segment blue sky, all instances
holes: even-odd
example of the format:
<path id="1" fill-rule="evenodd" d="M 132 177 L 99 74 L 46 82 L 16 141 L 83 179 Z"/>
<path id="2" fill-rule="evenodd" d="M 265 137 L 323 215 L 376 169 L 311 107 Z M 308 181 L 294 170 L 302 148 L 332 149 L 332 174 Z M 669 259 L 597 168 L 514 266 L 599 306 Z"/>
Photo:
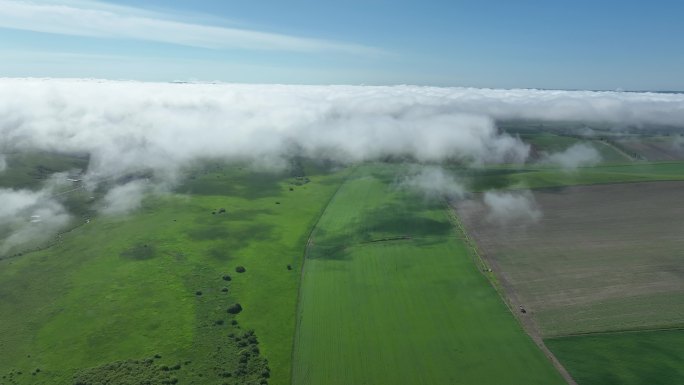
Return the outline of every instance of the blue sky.
<path id="1" fill-rule="evenodd" d="M 508 88 L 520 87 L 539 88 L 588 89 L 684 90 L 684 22 L 684 1 L 654 1 L 540 1 L 457 1 L 370 0 L 324 1 L 243 1 L 226 0 L 164 1 L 0 0 L 0 77 L 87 77 L 160 81 L 187 80 L 262 83 L 323 84 L 406 84 Z"/>

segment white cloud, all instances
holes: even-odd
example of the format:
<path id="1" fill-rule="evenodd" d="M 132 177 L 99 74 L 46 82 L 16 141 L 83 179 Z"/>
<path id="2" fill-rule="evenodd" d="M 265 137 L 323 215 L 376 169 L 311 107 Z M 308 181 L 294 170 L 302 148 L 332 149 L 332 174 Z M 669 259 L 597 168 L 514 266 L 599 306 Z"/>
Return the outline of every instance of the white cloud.
<path id="1" fill-rule="evenodd" d="M 0 27 L 49 33 L 107 38 L 120 38 L 152 41 L 215 49 L 225 49 L 270 50 L 304 52 L 338 52 L 356 54 L 379 54 L 380 50 L 362 45 L 286 35 L 239 28 L 232 28 L 177 21 L 170 15 L 155 13 L 132 7 L 117 6 L 95 1 L 50 1 L 0 0 Z"/>
<path id="2" fill-rule="evenodd" d="M 449 158 L 477 163 L 525 160 L 530 148 L 516 138 L 497 131 L 492 119 L 600 120 L 627 123 L 684 123 L 684 95 L 668 94 L 567 91 L 503 90 L 401 86 L 388 87 L 195 84 L 152 83 L 66 79 L 0 79 L 0 135 L 7 150 L 29 148 L 85 152 L 91 154 L 90 176 L 104 176 L 148 167 L 158 171 L 172 171 L 189 160 L 204 157 L 238 158 L 262 162 L 275 162 L 293 152 L 303 155 L 329 157 L 340 161 L 353 162 L 392 156 L 410 155 L 421 161 L 438 162 Z M 574 148 L 557 161 L 577 155 L 592 155 L 580 148 Z"/>
<path id="3" fill-rule="evenodd" d="M 76 151 L 91 154 L 90 175 L 104 176 L 148 167 L 160 171 L 172 171 L 189 160 L 203 157 L 238 158 L 250 160 L 277 160 L 294 152 L 301 155 L 323 156 L 346 162 L 362 161 L 390 155 L 410 155 L 422 161 L 440 161 L 446 159 L 460 159 L 472 162 L 524 161 L 530 148 L 515 137 L 499 134 L 491 119 L 485 116 L 460 111 L 459 106 L 440 95 L 425 94 L 426 89 L 418 87 L 291 86 L 269 85 L 183 84 L 72 80 L 0 79 L 0 134 L 8 147 Z"/>
<path id="4" fill-rule="evenodd" d="M 501 192 L 493 191 L 484 192 L 483 201 L 487 209 L 487 214 L 486 218 L 489 222 L 503 226 L 512 225 L 523 225 L 537 222 L 541 219 L 542 213 L 537 204 L 532 193 L 527 191 Z"/>
<path id="5" fill-rule="evenodd" d="M 410 156 L 425 163 L 458 160 L 473 164 L 508 161 L 521 162 L 528 157 L 529 147 L 517 138 L 498 132 L 493 120 L 515 118 L 583 121 L 596 120 L 620 123 L 681 124 L 684 120 L 684 95 L 670 94 L 568 91 L 504 90 L 402 86 L 384 87 L 348 86 L 312 86 L 149 83 L 68 79 L 0 79 L 0 135 L 3 151 L 42 150 L 70 151 L 90 154 L 89 170 L 83 178 L 86 184 L 126 172 L 152 168 L 158 176 L 171 175 L 188 162 L 205 157 L 246 160 L 258 164 L 277 164 L 292 154 L 328 158 L 347 163 L 378 159 L 388 156 Z M 6 235 L 0 251 L 24 241 L 34 242 L 53 235 L 70 217 L 49 192 L 66 179 L 61 176 L 53 178 L 42 192 L 0 190 L 0 232 Z M 528 193 L 485 193 L 484 202 L 490 207 L 490 220 L 502 223 L 537 220 L 541 214 Z M 439 170 L 429 168 L 415 174 L 407 183 L 431 194 L 462 194 L 460 183 Z M 146 189 L 138 182 L 111 189 L 104 201 L 103 212 L 124 213 L 137 208 Z M 555 161 L 572 167 L 596 158 L 583 147 L 572 147 L 563 153 L 549 156 Z M 42 221 L 30 223 L 30 215 L 40 215 Z"/>
<path id="6" fill-rule="evenodd" d="M 573 170 L 583 166 L 589 166 L 597 164 L 602 160 L 601 154 L 593 146 L 583 143 L 576 143 L 563 151 L 545 155 L 542 159 L 542 163 L 548 163 L 558 165 L 567 170 Z"/>
<path id="7" fill-rule="evenodd" d="M 49 190 L 36 191 L 4 189 L 0 189 L 0 231 L 4 239 L 0 240 L 0 253 L 5 253 L 20 245 L 29 245 L 37 248 L 43 242 L 54 236 L 57 231 L 69 223 L 70 217 L 62 205 L 51 197 Z"/>
<path id="8" fill-rule="evenodd" d="M 127 214 L 139 208 L 142 202 L 146 188 L 146 184 L 142 181 L 137 180 L 118 186 L 114 187 L 108 191 L 103 200 L 103 206 L 100 211 L 105 214 L 112 215 L 120 215 Z"/>
<path id="9" fill-rule="evenodd" d="M 423 194 L 427 199 L 437 199 L 446 198 L 451 199 L 460 198 L 464 196 L 466 192 L 464 185 L 458 181 L 449 173 L 442 168 L 437 166 L 426 166 L 412 171 L 414 172 L 404 179 L 401 185 L 410 189 L 416 190 Z"/>

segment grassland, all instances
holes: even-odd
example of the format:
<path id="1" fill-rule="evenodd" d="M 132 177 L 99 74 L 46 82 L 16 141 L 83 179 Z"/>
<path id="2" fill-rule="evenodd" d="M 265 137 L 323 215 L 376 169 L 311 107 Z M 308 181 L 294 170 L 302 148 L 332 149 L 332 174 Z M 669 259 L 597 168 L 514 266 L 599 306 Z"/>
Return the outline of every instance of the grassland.
<path id="1" fill-rule="evenodd" d="M 6 170 L 0 173 L 0 188 L 29 189 L 38 187 L 53 174 L 59 172 L 68 172 L 72 171 L 78 173 L 86 169 L 88 164 L 89 158 L 85 156 L 44 152 L 23 152 L 21 153 L 14 153 L 4 154 L 6 159 Z"/>
<path id="2" fill-rule="evenodd" d="M 509 166 L 489 166 L 485 168 L 468 170 L 457 166 L 452 169 L 453 173 L 468 183 L 471 191 L 480 192 L 491 189 L 537 189 L 542 188 L 600 184 L 657 181 L 671 181 L 684 180 L 684 162 L 664 162 L 654 163 L 636 162 L 635 163 L 608 165 L 601 165 L 590 167 L 583 167 L 573 170 L 564 170 L 560 168 L 535 165 Z"/>
<path id="3" fill-rule="evenodd" d="M 684 331 L 680 330 L 665 330 L 663 331 L 652 331 L 602 334 L 596 335 L 566 337 L 547 340 L 546 343 L 567 366 L 578 383 L 582 385 L 639 385 L 643 384 L 662 385 L 680 384 L 684 382 Z"/>
<path id="4" fill-rule="evenodd" d="M 261 383 L 286 384 L 290 381 L 290 358 L 293 338 L 300 264 L 307 235 L 345 172 L 325 174 L 309 166 L 305 177 L 294 178 L 287 173 L 265 173 L 214 163 L 193 169 L 188 179 L 173 193 L 147 199 L 139 212 L 129 217 L 98 217 L 62 236 L 62 241 L 47 249 L 0 261 L 0 384 L 49 384 L 96 383 L 115 378 L 122 384 L 137 384 L 145 378 L 155 384 L 178 382 L 185 384 Z M 228 314 L 227 309 L 237 302 L 243 308 L 239 314 Z M 245 273 L 236 273 L 236 266 L 245 266 Z"/>
<path id="5" fill-rule="evenodd" d="M 323 165 L 299 161 L 287 172 L 259 172 L 240 166 L 207 161 L 186 170 L 186 179 L 170 193 L 147 198 L 139 212 L 127 217 L 95 216 L 96 205 L 81 190 L 58 197 L 79 222 L 46 249 L 0 260 L 0 384 L 88 384 L 115 380 L 119 383 L 182 384 L 266 383 L 270 384 L 401 383 L 553 384 L 563 382 L 548 360 L 523 331 L 475 263 L 443 207 L 397 186 L 406 166 L 369 163 L 352 170 L 331 171 Z M 639 194 L 629 182 L 684 180 L 684 162 L 634 162 L 581 168 L 570 172 L 546 165 L 489 166 L 474 170 L 453 164 L 450 169 L 475 192 L 491 189 L 547 188 L 538 199 L 545 214 L 543 240 L 530 238 L 530 227 L 493 235 L 500 241 L 532 252 L 506 251 L 501 263 L 504 279 L 516 283 L 531 314 L 540 324 L 549 344 L 582 385 L 618 380 L 627 383 L 652 375 L 650 367 L 660 368 L 663 381 L 681 377 L 677 364 L 682 344 L 661 347 L 665 338 L 652 332 L 554 338 L 571 333 L 624 329 L 666 328 L 684 326 L 684 295 L 681 291 L 681 245 L 679 198 L 680 183 L 641 184 L 660 187 Z M 0 176 L 0 186 L 39 189 L 52 172 L 86 169 L 87 158 L 50 154 L 8 156 L 11 168 Z M 662 355 L 663 366 L 637 365 L 638 349 Z M 239 302 L 242 311 L 234 315 L 226 311 Z M 604 359 L 614 376 L 595 362 Z M 306 269 L 300 269 L 306 245 Z M 579 353 L 593 348 L 597 355 Z M 666 334 L 677 342 L 680 334 Z"/>
<path id="6" fill-rule="evenodd" d="M 525 142 L 531 144 L 533 159 L 543 158 L 544 153 L 548 154 L 556 152 L 561 152 L 576 144 L 584 144 L 597 150 L 601 157 L 602 163 L 623 163 L 628 162 L 632 159 L 608 143 L 603 141 L 586 138 L 581 138 L 577 136 L 568 136 L 547 132 L 537 132 L 533 133 L 526 133 L 520 134 L 520 138 Z"/>
<path id="7" fill-rule="evenodd" d="M 458 238 L 441 203 L 432 203 L 392 186 L 397 168 L 376 165 L 361 167 L 337 192 L 314 231 L 309 245 L 300 295 L 299 315 L 294 356 L 293 383 L 298 384 L 513 384 L 561 384 L 563 380 L 543 354 L 522 330 L 486 278 L 477 269 L 463 241 Z"/>

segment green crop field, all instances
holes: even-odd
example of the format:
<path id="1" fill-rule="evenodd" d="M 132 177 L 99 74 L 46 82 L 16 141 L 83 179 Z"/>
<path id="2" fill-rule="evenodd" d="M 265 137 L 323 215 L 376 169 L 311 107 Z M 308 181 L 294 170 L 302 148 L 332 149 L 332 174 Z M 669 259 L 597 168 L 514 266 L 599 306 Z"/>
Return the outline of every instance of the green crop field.
<path id="1" fill-rule="evenodd" d="M 118 378 L 119 383 L 137 384 L 145 378 L 152 384 L 171 383 L 175 379 L 184 384 L 218 384 L 267 379 L 270 384 L 287 384 L 290 380 L 290 359 L 293 338 L 300 264 L 307 235 L 346 171 L 325 175 L 309 169 L 306 177 L 293 178 L 286 173 L 253 172 L 223 165 L 193 169 L 189 178 L 172 193 L 146 199 L 140 211 L 129 217 L 98 217 L 61 236 L 61 241 L 48 249 L 0 260 L 0 384 L 71 384 L 75 381 L 90 383 Z M 226 309 L 238 302 L 243 310 L 237 315 L 229 314 Z M 236 272 L 236 266 L 245 266 L 245 273 Z"/>
<path id="2" fill-rule="evenodd" d="M 532 146 L 533 153 L 539 158 L 545 153 L 561 152 L 576 144 L 585 144 L 597 150 L 601 157 L 601 163 L 620 163 L 629 162 L 631 159 L 623 153 L 609 144 L 599 140 L 587 139 L 583 139 L 573 136 L 565 136 L 547 132 L 537 132 L 535 133 L 528 133 L 520 134 L 521 139 Z"/>
<path id="3" fill-rule="evenodd" d="M 566 171 L 556 167 L 532 165 L 512 166 L 492 166 L 480 169 L 469 170 L 458 167 L 452 169 L 453 173 L 468 183 L 472 191 L 479 192 L 491 189 L 527 189 L 613 183 L 684 180 L 684 162 L 672 162 L 650 163 L 634 162 L 636 163 L 609 165 L 601 165 L 590 167 L 581 167 L 572 171 Z"/>
<path id="4" fill-rule="evenodd" d="M 655 331 L 616 333 L 566 337 L 546 340 L 546 344 L 565 365 L 580 385 L 667 385 L 684 383 L 684 330 L 661 330 Z"/>
<path id="5" fill-rule="evenodd" d="M 336 194 L 315 229 L 309 245 L 300 295 L 299 314 L 293 362 L 293 383 L 298 384 L 561 384 L 563 380 L 547 359 L 520 327 L 484 275 L 478 271 L 467 248 L 450 222 L 443 204 L 433 203 L 399 189 L 392 182 L 396 167 L 376 166 L 360 167 Z"/>

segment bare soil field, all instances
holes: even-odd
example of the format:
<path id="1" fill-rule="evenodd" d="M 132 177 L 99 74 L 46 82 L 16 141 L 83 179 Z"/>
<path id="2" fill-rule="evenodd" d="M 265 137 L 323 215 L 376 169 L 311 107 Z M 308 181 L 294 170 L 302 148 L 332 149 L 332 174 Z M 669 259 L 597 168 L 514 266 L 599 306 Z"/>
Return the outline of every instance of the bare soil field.
<path id="1" fill-rule="evenodd" d="M 665 137 L 651 138 L 630 139 L 620 140 L 619 145 L 624 148 L 627 152 L 637 154 L 647 160 L 652 161 L 667 161 L 680 160 L 684 159 L 684 147 L 681 140 Z"/>
<path id="2" fill-rule="evenodd" d="M 493 268 L 513 307 L 522 306 L 526 311 L 523 317 L 532 317 L 543 337 L 618 330 L 665 328 L 684 325 L 684 182 L 653 182 L 569 187 L 560 189 L 535 190 L 534 197 L 543 215 L 537 223 L 507 225 L 495 224 L 487 219 L 488 210 L 478 195 L 457 205 L 457 211 L 470 235 L 475 239 L 483 256 Z"/>

